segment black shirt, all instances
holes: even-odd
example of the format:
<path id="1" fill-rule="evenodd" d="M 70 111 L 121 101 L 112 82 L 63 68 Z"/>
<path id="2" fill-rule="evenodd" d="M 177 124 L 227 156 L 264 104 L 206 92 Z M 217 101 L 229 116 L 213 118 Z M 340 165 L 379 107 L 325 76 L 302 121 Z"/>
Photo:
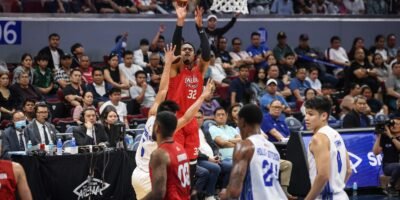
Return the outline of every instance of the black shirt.
<path id="1" fill-rule="evenodd" d="M 82 97 L 85 90 L 86 89 L 84 85 L 81 85 L 81 87 L 77 89 L 76 89 L 70 84 L 66 86 L 63 90 L 63 94 L 64 96 L 71 95 L 77 95 Z"/>
<path id="2" fill-rule="evenodd" d="M 399 153 L 395 146 L 390 138 L 385 135 L 382 135 L 381 138 L 380 143 L 380 147 L 382 147 L 383 157 L 383 161 L 382 159 L 383 165 L 391 163 L 398 163 L 399 161 Z M 400 136 L 395 139 L 400 140 Z"/>
<path id="3" fill-rule="evenodd" d="M 118 66 L 115 70 L 111 70 L 111 67 L 107 67 L 106 69 L 108 70 L 113 81 L 117 83 L 121 83 L 120 77 L 120 73 L 119 68 Z"/>

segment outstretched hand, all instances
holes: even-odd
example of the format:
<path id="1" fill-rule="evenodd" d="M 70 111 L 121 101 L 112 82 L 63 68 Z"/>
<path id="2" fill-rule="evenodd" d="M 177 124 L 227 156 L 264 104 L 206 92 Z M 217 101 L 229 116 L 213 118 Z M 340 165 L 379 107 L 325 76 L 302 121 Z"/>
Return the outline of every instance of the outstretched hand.
<path id="1" fill-rule="evenodd" d="M 186 4 L 180 3 L 179 2 L 180 1 L 176 1 L 178 2 L 177 4 L 175 8 L 178 20 L 184 20 L 186 18 L 187 12 L 187 2 Z"/>
<path id="2" fill-rule="evenodd" d="M 176 60 L 180 58 L 180 56 L 176 56 L 175 57 L 174 52 L 176 48 L 176 45 L 171 44 L 167 44 L 165 48 L 164 47 L 165 57 L 165 64 L 169 64 L 170 65 Z"/>
<path id="3" fill-rule="evenodd" d="M 202 19 L 204 11 L 203 7 L 201 7 L 197 6 L 195 10 L 195 20 L 197 27 L 202 28 L 203 26 L 203 19 Z"/>
<path id="4" fill-rule="evenodd" d="M 204 91 L 202 95 L 205 97 L 206 97 L 212 94 L 214 90 L 215 86 L 213 81 L 210 77 L 207 81 L 207 84 Z"/>

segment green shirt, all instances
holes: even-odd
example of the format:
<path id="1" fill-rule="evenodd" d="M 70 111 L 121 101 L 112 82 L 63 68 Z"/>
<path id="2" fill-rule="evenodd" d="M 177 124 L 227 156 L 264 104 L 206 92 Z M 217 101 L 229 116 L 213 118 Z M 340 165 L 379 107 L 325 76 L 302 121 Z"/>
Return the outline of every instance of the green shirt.
<path id="1" fill-rule="evenodd" d="M 44 75 L 42 72 L 41 72 L 39 67 L 36 67 L 34 71 L 33 78 L 33 85 L 40 88 L 46 88 L 50 86 L 50 84 L 54 82 L 54 80 L 52 72 L 50 68 L 46 68 Z"/>

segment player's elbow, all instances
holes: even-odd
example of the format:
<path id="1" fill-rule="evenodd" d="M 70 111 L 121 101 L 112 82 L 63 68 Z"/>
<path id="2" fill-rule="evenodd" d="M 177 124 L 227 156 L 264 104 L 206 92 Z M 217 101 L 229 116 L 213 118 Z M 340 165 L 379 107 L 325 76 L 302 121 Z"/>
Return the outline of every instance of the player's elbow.
<path id="1" fill-rule="evenodd" d="M 329 174 L 327 173 L 322 173 L 318 175 L 320 176 L 319 177 L 322 182 L 324 182 L 324 183 L 329 181 Z"/>
<path id="2" fill-rule="evenodd" d="M 238 199 L 240 196 L 241 192 L 242 191 L 238 189 L 234 189 L 230 191 L 230 197 L 233 199 Z"/>

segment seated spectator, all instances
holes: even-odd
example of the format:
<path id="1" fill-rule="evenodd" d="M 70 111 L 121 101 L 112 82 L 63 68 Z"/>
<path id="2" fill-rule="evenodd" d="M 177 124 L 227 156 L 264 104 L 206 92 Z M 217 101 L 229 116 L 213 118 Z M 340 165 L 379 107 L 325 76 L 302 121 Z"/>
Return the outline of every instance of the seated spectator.
<path id="1" fill-rule="evenodd" d="M 361 90 L 361 95 L 363 95 L 367 100 L 368 108 L 369 106 L 370 110 L 369 115 L 370 113 L 373 117 L 374 116 L 378 113 L 383 113 L 386 115 L 388 115 L 388 107 L 382 103 L 382 102 L 377 99 L 374 98 L 374 94 L 372 90 L 368 86 L 364 85 Z"/>
<path id="2" fill-rule="evenodd" d="M 308 100 L 315 98 L 318 94 L 318 93 L 315 89 L 311 88 L 307 88 L 304 92 L 304 98 L 305 96 L 304 102 L 301 107 L 300 110 L 303 116 L 307 115 L 306 114 L 306 111 L 304 103 Z"/>
<path id="3" fill-rule="evenodd" d="M 0 155 L 2 155 L 7 158 L 10 157 L 7 152 L 14 151 L 24 151 L 26 150 L 27 140 L 27 136 L 24 132 L 24 129 L 27 125 L 26 118 L 23 112 L 19 110 L 12 113 L 12 126 L 10 126 L 4 130 L 4 133 L 2 137 L 2 146 L 3 152 L 0 152 Z"/>
<path id="4" fill-rule="evenodd" d="M 118 6 L 119 6 L 118 12 L 121 13 L 138 13 L 138 9 L 136 7 L 134 3 L 134 1 L 128 0 L 113 0 L 117 5 Z"/>
<path id="5" fill-rule="evenodd" d="M 81 118 L 82 122 L 82 124 L 78 126 L 73 128 L 73 136 L 74 136 L 76 140 L 76 144 L 79 146 L 88 145 L 104 145 L 108 142 L 108 138 L 103 125 L 98 123 L 96 123 L 97 119 L 96 110 L 93 108 L 87 108 L 82 111 Z"/>
<path id="6" fill-rule="evenodd" d="M 9 78 L 9 74 L 8 70 L 6 71 L 1 70 L 0 73 L 0 113 L 1 111 L 0 118 L 2 120 L 11 120 L 13 116 L 11 116 L 15 111 L 17 107 L 16 102 L 16 98 L 18 98 L 14 95 L 12 95 L 9 85 L 10 81 Z"/>
<path id="7" fill-rule="evenodd" d="M 387 47 L 386 47 L 388 54 L 388 63 L 392 62 L 396 57 L 397 52 L 399 49 L 396 43 L 396 35 L 392 33 L 388 35 L 386 41 L 387 43 Z"/>
<path id="8" fill-rule="evenodd" d="M 345 67 L 349 67 L 350 66 L 350 62 L 345 49 L 342 47 L 341 46 L 341 39 L 337 36 L 333 36 L 330 40 L 330 46 L 325 52 L 325 57 L 328 61 L 329 62 L 333 64 Z M 340 69 L 336 69 L 338 70 L 334 70 L 335 75 L 341 71 Z"/>
<path id="9" fill-rule="evenodd" d="M 213 93 L 215 92 L 211 92 L 211 94 L 206 97 L 205 98 L 201 106 L 200 110 L 201 110 L 203 114 L 204 120 L 213 120 L 214 118 L 214 113 L 215 109 L 220 107 L 220 106 L 219 102 L 215 99 L 213 99 Z"/>
<path id="10" fill-rule="evenodd" d="M 343 0 L 343 3 L 348 11 L 349 14 L 358 15 L 364 14 L 365 12 L 364 1 L 362 0 Z"/>
<path id="11" fill-rule="evenodd" d="M 309 82 L 312 89 L 316 90 L 319 95 L 321 92 L 321 87 L 322 85 L 319 79 L 318 80 L 318 76 L 319 72 L 318 69 L 313 67 L 308 70 L 308 75 L 305 80 Z"/>
<path id="12" fill-rule="evenodd" d="M 125 50 L 123 54 L 123 63 L 120 63 L 118 67 L 119 67 L 120 70 L 125 76 L 128 80 L 130 85 L 135 85 L 136 83 L 135 77 L 135 73 L 140 70 L 143 70 L 143 68 L 133 63 L 133 52 L 129 50 Z"/>
<path id="13" fill-rule="evenodd" d="M 388 54 L 388 52 L 386 48 L 385 47 L 385 36 L 383 35 L 377 35 L 375 38 L 375 42 L 374 46 L 372 46 L 369 50 L 370 53 L 372 54 L 379 53 L 381 54 L 384 61 L 385 62 L 387 63 L 389 59 Z"/>
<path id="14" fill-rule="evenodd" d="M 70 50 L 72 54 L 72 63 L 70 65 L 71 68 L 75 68 L 79 67 L 80 59 L 85 53 L 85 51 L 83 45 L 79 43 L 76 43 L 72 45 Z M 65 54 L 63 55 L 67 55 L 69 54 Z"/>
<path id="15" fill-rule="evenodd" d="M 369 52 L 365 47 L 364 40 L 362 37 L 358 37 L 354 38 L 351 49 L 350 50 L 348 53 L 348 57 L 350 61 L 353 61 L 355 58 L 355 51 L 360 48 L 362 48 L 364 51 L 366 55 L 365 57 L 365 61 L 363 62 L 369 62 L 369 58 L 371 54 Z"/>
<path id="16" fill-rule="evenodd" d="M 101 13 L 113 13 L 124 12 L 125 10 L 124 8 L 120 7 L 112 0 L 95 0 L 95 6 L 98 12 Z"/>
<path id="17" fill-rule="evenodd" d="M 139 12 L 139 13 L 144 14 L 155 14 L 157 11 L 157 2 L 152 0 L 134 0 L 134 1 Z"/>
<path id="18" fill-rule="evenodd" d="M 50 68 L 47 67 L 49 58 L 45 55 L 44 54 L 40 54 L 36 57 L 36 61 L 38 65 L 35 69 L 34 71 L 33 78 L 33 86 L 34 86 L 38 89 L 41 94 L 46 96 L 47 97 L 51 96 L 55 94 L 59 86 L 54 84 L 54 80 L 53 73 Z"/>
<path id="19" fill-rule="evenodd" d="M 330 100 L 332 106 L 330 114 L 336 118 L 339 119 L 340 117 L 339 115 L 341 110 L 340 109 L 339 103 L 337 98 L 334 94 L 334 90 L 335 88 L 329 83 L 324 83 L 321 88 L 321 92 L 322 96 L 326 97 L 329 101 Z"/>
<path id="20" fill-rule="evenodd" d="M 131 98 L 135 100 L 138 104 L 140 104 L 142 108 L 150 108 L 153 104 L 154 103 L 156 94 L 154 90 L 151 85 L 146 84 L 147 77 L 146 73 L 144 71 L 140 70 L 135 73 L 136 81 L 134 81 L 138 84 L 133 86 L 130 88 L 130 94 Z"/>
<path id="21" fill-rule="evenodd" d="M 284 64 L 280 64 L 279 66 L 279 70 L 280 74 L 279 77 L 283 78 L 281 79 L 286 79 L 286 78 L 290 79 L 295 77 L 296 75 L 297 68 L 295 65 L 296 60 L 296 56 L 294 53 L 290 53 L 290 52 L 284 55 Z"/>
<path id="22" fill-rule="evenodd" d="M 161 76 L 163 72 L 163 67 L 160 63 L 160 55 L 157 53 L 153 53 L 155 54 L 151 54 L 150 57 L 149 66 L 148 66 L 143 69 L 145 73 L 149 76 L 150 80 L 149 84 L 152 86 L 155 91 L 158 91 L 158 89 L 160 86 Z"/>
<path id="23" fill-rule="evenodd" d="M 94 68 L 93 73 L 93 83 L 86 86 L 88 91 L 92 92 L 93 98 L 93 105 L 96 107 L 101 107 L 101 105 L 105 102 L 109 100 L 108 95 L 108 94 L 112 87 L 112 85 L 107 82 L 105 82 L 104 77 L 103 70 L 100 68 Z"/>
<path id="24" fill-rule="evenodd" d="M 343 119 L 343 128 L 360 128 L 367 127 L 371 125 L 370 120 L 366 115 L 365 113 L 366 113 L 368 107 L 366 99 L 364 96 L 359 95 L 354 98 L 354 105 L 352 110 L 348 113 L 347 113 Z"/>
<path id="25" fill-rule="evenodd" d="M 241 49 L 241 45 L 242 43 L 240 38 L 236 37 L 232 39 L 232 51 L 230 52 L 229 53 L 232 62 L 235 63 L 235 66 L 239 66 L 244 64 L 248 65 L 252 65 L 254 64 L 254 60 L 253 59 L 246 51 L 242 50 Z"/>
<path id="26" fill-rule="evenodd" d="M 304 100 L 304 93 L 307 88 L 311 88 L 311 86 L 309 82 L 305 80 L 306 76 L 306 69 L 304 68 L 299 68 L 296 73 L 296 78 L 292 79 L 290 83 L 290 88 L 293 94 L 293 100 L 299 102 L 303 102 Z"/>
<path id="27" fill-rule="evenodd" d="M 269 48 L 263 45 L 261 45 L 261 37 L 260 33 L 256 32 L 252 32 L 251 35 L 251 44 L 246 50 L 251 57 L 252 57 L 254 61 L 254 67 L 255 65 L 256 69 L 261 68 L 266 68 L 268 65 L 266 59 L 269 55 L 272 55 L 272 51 L 269 50 Z"/>
<path id="28" fill-rule="evenodd" d="M 393 110 L 397 108 L 396 104 L 396 100 L 400 98 L 400 84 L 399 86 L 400 78 L 400 62 L 396 62 L 391 66 L 392 70 L 392 74 L 390 74 L 388 79 L 386 83 L 387 94 L 389 99 L 388 102 L 388 104 L 389 108 Z"/>
<path id="29" fill-rule="evenodd" d="M 384 63 L 382 55 L 378 53 L 376 53 L 373 55 L 372 62 L 373 68 L 372 70 L 377 76 L 378 81 L 382 84 L 384 84 L 388 79 L 391 71 L 388 66 Z"/>
<path id="30" fill-rule="evenodd" d="M 327 2 L 328 4 L 328 13 L 331 14 L 337 15 L 340 14 L 347 14 L 348 12 L 348 11 L 343 2 L 343 0 L 335 0 L 331 2 Z"/>
<path id="31" fill-rule="evenodd" d="M 149 41 L 146 39 L 141 39 L 140 42 L 140 47 L 139 49 L 134 51 L 134 63 L 142 67 L 143 68 L 149 66 L 149 59 L 152 52 L 149 51 Z"/>
<path id="32" fill-rule="evenodd" d="M 25 72 L 28 73 L 28 81 L 31 85 L 33 82 L 33 78 L 34 70 L 32 67 L 33 58 L 30 54 L 26 53 L 22 55 L 21 60 L 21 65 L 14 69 L 13 72 L 13 79 L 12 84 L 13 84 L 17 83 L 21 72 Z"/>
<path id="33" fill-rule="evenodd" d="M 265 59 L 267 60 L 267 64 L 268 68 L 272 65 L 277 65 L 278 64 L 276 59 L 273 54 L 271 54 Z"/>
<path id="34" fill-rule="evenodd" d="M 115 135 L 117 134 L 110 131 L 112 131 L 112 126 L 118 122 L 119 121 L 119 117 L 116 110 L 112 105 L 108 105 L 103 111 L 100 116 L 100 120 L 103 125 L 104 125 L 105 131 L 109 139 L 110 145 L 108 146 L 112 147 L 116 147 L 117 140 L 119 140 L 119 135 Z"/>
<path id="35" fill-rule="evenodd" d="M 49 57 L 48 68 L 50 68 L 52 72 L 56 71 L 60 66 L 60 57 L 65 53 L 59 48 L 61 36 L 56 33 L 51 33 L 48 37 L 48 46 L 45 47 L 40 50 L 37 55 L 47 55 L 48 59 Z"/>
<path id="36" fill-rule="evenodd" d="M 314 58 L 318 59 L 320 57 L 320 53 L 315 49 L 311 47 L 310 48 L 309 40 L 309 36 L 306 34 L 301 34 L 299 37 L 299 44 L 294 50 L 297 55 L 302 56 L 306 56 L 310 58 Z M 296 61 L 298 65 L 307 67 L 308 68 L 311 66 L 316 65 L 312 62 L 299 59 Z"/>
<path id="37" fill-rule="evenodd" d="M 273 52 L 274 57 L 275 57 L 280 65 L 286 65 L 290 64 L 286 62 L 286 55 L 290 53 L 294 55 L 296 61 L 297 57 L 295 53 L 291 47 L 287 44 L 287 37 L 285 32 L 279 32 L 277 35 L 278 44 L 274 47 Z"/>
<path id="38" fill-rule="evenodd" d="M 285 15 L 290 15 L 294 14 L 293 5 L 293 1 L 291 0 L 274 0 L 274 1 L 271 7 L 271 12 L 272 14 Z"/>
<path id="39" fill-rule="evenodd" d="M 366 12 L 369 15 L 384 15 L 389 14 L 388 11 L 389 9 L 388 2 L 384 1 L 368 0 L 367 0 L 363 2 L 365 2 Z"/>
<path id="40" fill-rule="evenodd" d="M 121 102 L 121 90 L 117 88 L 112 88 L 109 92 L 109 98 L 110 100 L 106 102 L 100 107 L 99 112 L 102 113 L 105 107 L 109 105 L 110 105 L 114 106 L 117 111 L 117 112 L 119 115 L 119 120 L 124 123 L 126 127 L 129 127 L 129 124 L 127 118 L 127 108 L 125 103 Z"/>
<path id="41" fill-rule="evenodd" d="M 398 172 L 400 170 L 400 166 L 399 161 L 400 163 L 399 155 L 400 145 L 400 120 L 397 116 L 391 119 L 394 120 L 394 124 L 388 127 L 384 133 L 376 134 L 376 139 L 373 148 L 373 152 L 376 156 L 383 155 L 382 162 L 383 167 L 382 170 L 385 176 L 390 176 L 390 180 L 387 186 L 388 191 L 390 195 L 397 194 L 395 186 L 399 179 Z"/>
<path id="42" fill-rule="evenodd" d="M 351 83 L 349 89 L 348 87 L 346 95 L 347 94 L 343 99 L 340 105 L 340 108 L 342 112 L 342 115 L 346 114 L 352 110 L 353 108 L 354 102 L 354 98 L 359 95 L 361 94 L 361 88 L 359 84 L 355 83 Z"/>
<path id="43" fill-rule="evenodd" d="M 85 85 L 81 83 L 83 82 L 81 80 L 82 72 L 78 69 L 72 69 L 70 73 L 70 79 L 71 83 L 65 87 L 62 91 L 62 92 L 67 103 L 68 103 L 75 108 L 76 107 L 81 106 L 81 105 L 83 94 L 86 89 Z"/>
<path id="44" fill-rule="evenodd" d="M 261 97 L 260 104 L 261 109 L 264 115 L 265 114 L 267 113 L 269 109 L 269 106 L 273 100 L 279 100 L 284 107 L 284 109 L 283 109 L 285 113 L 290 113 L 290 108 L 288 104 L 284 98 L 277 93 L 277 81 L 274 79 L 269 79 L 267 82 L 266 91 L 268 92 Z"/>
<path id="45" fill-rule="evenodd" d="M 279 94 L 285 98 L 286 98 L 292 95 L 290 88 L 289 89 L 290 80 L 288 76 L 284 76 L 281 80 L 281 78 L 279 78 L 280 71 L 279 73 L 279 67 L 275 64 L 271 64 L 268 69 L 267 76 L 268 80 L 271 79 L 275 79 L 276 82 L 277 80 L 277 90 Z M 270 56 L 268 57 L 272 57 L 274 56 Z"/>
<path id="46" fill-rule="evenodd" d="M 228 112 L 227 125 L 232 127 L 237 128 L 238 124 L 238 114 L 242 106 L 241 104 L 235 104 L 231 106 L 230 106 L 228 110 Z"/>
<path id="47" fill-rule="evenodd" d="M 49 110 L 46 104 L 47 103 L 37 103 L 35 106 L 35 119 L 24 129 L 27 139 L 31 141 L 33 146 L 40 144 L 56 144 L 56 133 L 59 133 L 58 132 L 54 126 L 54 125 L 46 121 L 48 119 L 49 115 Z"/>
<path id="48" fill-rule="evenodd" d="M 290 135 L 290 131 L 287 125 L 281 116 L 284 105 L 278 100 L 273 100 L 268 107 L 269 107 L 269 112 L 267 112 L 264 116 L 261 124 L 261 128 L 264 133 L 268 135 L 268 140 L 273 141 L 280 141 L 287 142 Z"/>
<path id="49" fill-rule="evenodd" d="M 18 83 L 13 84 L 10 88 L 11 94 L 12 96 L 13 94 L 16 98 L 15 103 L 17 107 L 21 106 L 25 99 L 32 99 L 36 101 L 42 101 L 45 99 L 44 98 L 39 91 L 39 90 L 29 83 L 29 74 L 24 71 L 20 73 L 19 72 Z"/>
<path id="50" fill-rule="evenodd" d="M 35 113 L 34 109 L 36 102 L 35 100 L 31 99 L 25 99 L 25 101 L 23 103 L 22 108 L 22 112 L 23 110 L 25 117 L 26 115 L 26 119 L 28 123 L 32 122 L 35 117 Z"/>
<path id="51" fill-rule="evenodd" d="M 393 64 L 397 62 L 398 63 L 400 63 L 400 49 L 397 51 L 396 58 L 392 60 L 388 66 L 389 67 L 389 71 L 391 71 L 391 66 L 392 68 Z M 391 74 L 390 72 L 389 74 Z"/>
<path id="52" fill-rule="evenodd" d="M 93 69 L 90 65 L 90 61 L 88 56 L 86 55 L 82 55 L 80 59 L 80 64 L 79 69 L 81 70 L 82 74 L 82 80 L 83 80 L 85 84 L 89 84 L 93 83 L 93 77 L 92 72 L 93 74 Z"/>
<path id="53" fill-rule="evenodd" d="M 222 66 L 228 76 L 236 76 L 238 75 L 236 69 L 239 65 L 236 65 L 237 63 L 232 62 L 232 58 L 227 50 L 227 40 L 224 36 L 220 36 L 217 40 L 218 40 L 216 52 L 215 51 L 216 57 L 216 61 L 217 63 L 221 63 Z"/>
<path id="54" fill-rule="evenodd" d="M 325 2 L 325 0 L 316 0 L 315 2 L 314 0 L 311 6 L 311 10 L 312 14 L 328 14 L 328 6 Z"/>
<path id="55" fill-rule="evenodd" d="M 254 80 L 255 81 L 251 83 L 251 88 L 253 91 L 257 99 L 258 102 L 261 98 L 266 92 L 266 83 L 268 79 L 267 80 L 266 74 L 266 70 L 262 68 L 260 68 L 255 75 Z"/>
<path id="56" fill-rule="evenodd" d="M 215 54 L 211 51 L 209 66 L 210 71 L 211 69 L 211 74 L 210 76 L 211 78 L 214 82 L 216 86 L 227 87 L 230 85 L 228 84 L 232 81 L 228 78 L 227 79 L 227 75 L 224 69 L 221 64 L 222 63 L 216 63 L 216 61 Z"/>
<path id="57" fill-rule="evenodd" d="M 129 82 L 124 73 L 121 72 L 118 65 L 118 55 L 115 53 L 111 53 L 109 56 L 109 60 L 108 62 L 109 66 L 104 69 L 104 77 L 105 81 L 112 85 L 113 87 L 121 89 L 123 92 L 123 97 L 125 97 L 129 96 L 129 91 L 128 91 L 131 86 Z"/>
<path id="58" fill-rule="evenodd" d="M 248 81 L 249 75 L 249 67 L 245 65 L 243 65 L 239 67 L 239 77 L 235 78 L 230 84 L 229 91 L 230 97 L 230 101 L 231 105 L 235 104 L 236 103 L 241 103 L 246 104 L 250 102 L 253 97 L 253 95 L 250 86 L 250 82 Z"/>
<path id="59" fill-rule="evenodd" d="M 72 116 L 74 121 L 80 124 L 84 122 L 80 121 L 81 119 L 81 115 L 83 110 L 90 107 L 95 108 L 95 107 L 93 104 L 93 93 L 90 91 L 85 91 L 82 97 L 82 106 L 78 106 L 73 110 L 73 114 Z"/>
<path id="60" fill-rule="evenodd" d="M 227 114 L 224 108 L 221 107 L 216 109 L 214 114 L 215 118 L 216 126 L 211 126 L 209 129 L 210 135 L 211 133 L 212 138 L 219 147 L 219 151 L 221 155 L 221 158 L 222 162 L 227 162 L 232 163 L 233 152 L 233 148 L 237 143 L 241 141 L 241 139 L 240 135 L 236 129 L 226 124 L 227 120 Z"/>
<path id="61" fill-rule="evenodd" d="M 291 0 L 293 1 L 293 9 L 295 14 L 310 14 L 312 12 L 311 8 L 313 0 L 304 0 L 300 1 L 296 0 L 295 1 Z"/>
<path id="62" fill-rule="evenodd" d="M 60 62 L 61 66 L 56 72 L 54 78 L 55 81 L 61 89 L 65 88 L 69 83 L 70 85 L 70 78 L 69 80 L 70 75 L 72 60 L 72 58 L 70 54 L 65 54 L 61 56 L 61 58 Z"/>

